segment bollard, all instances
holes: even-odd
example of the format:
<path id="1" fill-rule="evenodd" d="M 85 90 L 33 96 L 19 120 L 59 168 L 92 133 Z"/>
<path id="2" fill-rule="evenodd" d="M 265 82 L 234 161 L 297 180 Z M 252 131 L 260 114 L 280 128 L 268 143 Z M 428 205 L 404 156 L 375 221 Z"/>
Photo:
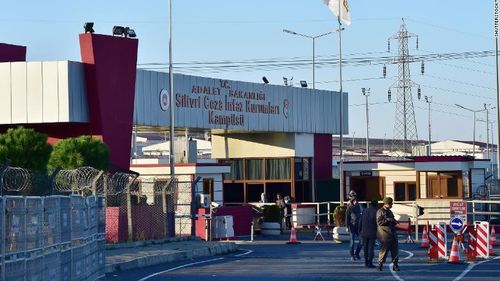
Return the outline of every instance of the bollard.
<path id="1" fill-rule="evenodd" d="M 252 220 L 251 225 L 251 242 L 255 241 L 254 240 L 254 223 Z"/>

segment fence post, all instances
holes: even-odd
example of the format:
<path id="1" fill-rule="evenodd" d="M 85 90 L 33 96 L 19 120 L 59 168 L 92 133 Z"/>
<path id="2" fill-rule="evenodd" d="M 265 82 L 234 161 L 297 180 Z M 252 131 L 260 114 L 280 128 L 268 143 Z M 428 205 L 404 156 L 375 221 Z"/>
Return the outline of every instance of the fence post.
<path id="1" fill-rule="evenodd" d="M 132 212 L 131 195 L 130 188 L 134 180 L 133 180 L 128 183 L 127 184 L 125 191 L 126 189 L 127 217 L 128 236 L 128 240 L 129 242 L 133 241 L 133 231 L 132 216 Z"/>
<path id="2" fill-rule="evenodd" d="M 192 182 L 191 187 L 191 213 L 191 236 L 195 236 L 196 232 L 195 224 L 196 222 L 196 205 L 197 207 L 196 200 L 195 196 L 196 194 L 196 187 L 197 183 L 201 180 L 201 176 L 197 176 L 195 180 Z"/>
<path id="3" fill-rule="evenodd" d="M 413 203 L 414 204 L 415 216 L 415 241 L 418 241 L 419 239 L 419 231 L 418 226 L 419 228 L 418 219 L 419 214 L 418 209 L 418 205 L 415 200 Z"/>
<path id="4" fill-rule="evenodd" d="M 59 173 L 62 169 L 62 167 L 58 166 L 55 170 L 49 177 L 49 186 L 50 190 L 49 191 L 49 195 L 54 195 L 54 187 L 55 183 L 54 182 L 55 178 Z M 0 174 L 1 176 L 1 172 L 0 170 Z M 1 187 L 1 182 L 0 185 Z"/>
<path id="5" fill-rule="evenodd" d="M 171 178 L 169 178 L 166 184 L 162 189 L 162 206 L 164 219 L 163 223 L 164 231 L 164 238 L 169 238 L 170 236 L 168 224 L 169 222 L 168 216 L 167 197 L 167 189 L 173 181 L 173 179 Z"/>
<path id="6" fill-rule="evenodd" d="M 102 175 L 103 175 L 104 171 L 101 170 L 97 175 L 92 181 L 92 195 L 96 196 L 97 194 L 97 182 Z"/>
<path id="7" fill-rule="evenodd" d="M 327 204 L 327 225 L 330 225 L 331 220 L 330 217 L 330 202 L 325 203 Z"/>

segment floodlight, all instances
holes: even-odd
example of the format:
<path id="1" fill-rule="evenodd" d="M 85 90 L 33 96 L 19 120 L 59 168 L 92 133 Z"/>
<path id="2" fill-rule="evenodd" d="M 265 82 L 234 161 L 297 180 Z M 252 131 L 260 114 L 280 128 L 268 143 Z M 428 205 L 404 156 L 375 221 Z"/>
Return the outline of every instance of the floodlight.
<path id="1" fill-rule="evenodd" d="M 94 33 L 94 28 L 93 30 L 94 23 L 92 22 L 86 22 L 84 25 L 84 29 L 85 33 Z"/>
<path id="2" fill-rule="evenodd" d="M 263 75 L 262 79 L 265 84 L 269 84 L 269 80 L 264 76 Z"/>
<path id="3" fill-rule="evenodd" d="M 303 80 L 301 80 L 300 83 L 301 87 L 306 88 L 308 87 L 307 81 Z"/>
<path id="4" fill-rule="evenodd" d="M 121 36 L 125 34 L 125 28 L 122 26 L 113 26 L 112 33 L 114 35 L 116 35 Z"/>
<path id="5" fill-rule="evenodd" d="M 134 30 L 128 27 L 125 27 L 125 32 L 124 30 L 125 37 L 135 38 L 137 36 Z"/>

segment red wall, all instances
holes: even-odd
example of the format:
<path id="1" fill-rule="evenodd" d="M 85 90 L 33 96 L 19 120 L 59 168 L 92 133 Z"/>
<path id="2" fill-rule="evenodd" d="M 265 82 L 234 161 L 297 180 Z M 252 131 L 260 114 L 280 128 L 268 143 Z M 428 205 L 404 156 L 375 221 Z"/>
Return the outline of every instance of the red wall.
<path id="1" fill-rule="evenodd" d="M 329 134 L 314 134 L 314 174 L 315 180 L 330 180 L 332 177 L 332 136 Z"/>
<path id="2" fill-rule="evenodd" d="M 90 117 L 90 131 L 95 135 L 102 135 L 102 139 L 110 147 L 110 161 L 116 168 L 129 169 L 133 117 L 138 40 L 134 39 L 86 33 L 88 34 L 80 34 L 80 42 L 82 63 L 85 63 L 85 75 Z"/>
<path id="3" fill-rule="evenodd" d="M 26 46 L 10 45 L 11 44 L 0 43 L 0 62 L 11 62 L 22 61 L 26 61 Z"/>

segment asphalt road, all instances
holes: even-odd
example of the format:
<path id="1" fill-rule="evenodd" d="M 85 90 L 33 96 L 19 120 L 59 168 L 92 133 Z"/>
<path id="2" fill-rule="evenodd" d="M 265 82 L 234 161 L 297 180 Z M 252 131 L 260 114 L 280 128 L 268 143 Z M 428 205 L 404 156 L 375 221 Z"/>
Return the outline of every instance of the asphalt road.
<path id="1" fill-rule="evenodd" d="M 445 262 L 433 263 L 428 261 L 426 250 L 421 248 L 414 244 L 400 244 L 401 272 L 392 272 L 390 265 L 386 264 L 382 272 L 364 267 L 364 261 L 351 261 L 348 252 L 348 244 L 336 244 L 330 241 L 308 241 L 298 245 L 287 245 L 285 240 L 245 242 L 240 243 L 238 253 L 170 264 L 154 266 L 125 272 L 107 276 L 107 280 L 117 281 L 122 280 L 172 280 L 195 281 L 203 280 L 228 281 L 302 280 L 399 280 L 468 280 L 472 281 L 489 280 L 500 280 L 500 259 L 494 258 L 472 264 L 450 264 Z"/>

